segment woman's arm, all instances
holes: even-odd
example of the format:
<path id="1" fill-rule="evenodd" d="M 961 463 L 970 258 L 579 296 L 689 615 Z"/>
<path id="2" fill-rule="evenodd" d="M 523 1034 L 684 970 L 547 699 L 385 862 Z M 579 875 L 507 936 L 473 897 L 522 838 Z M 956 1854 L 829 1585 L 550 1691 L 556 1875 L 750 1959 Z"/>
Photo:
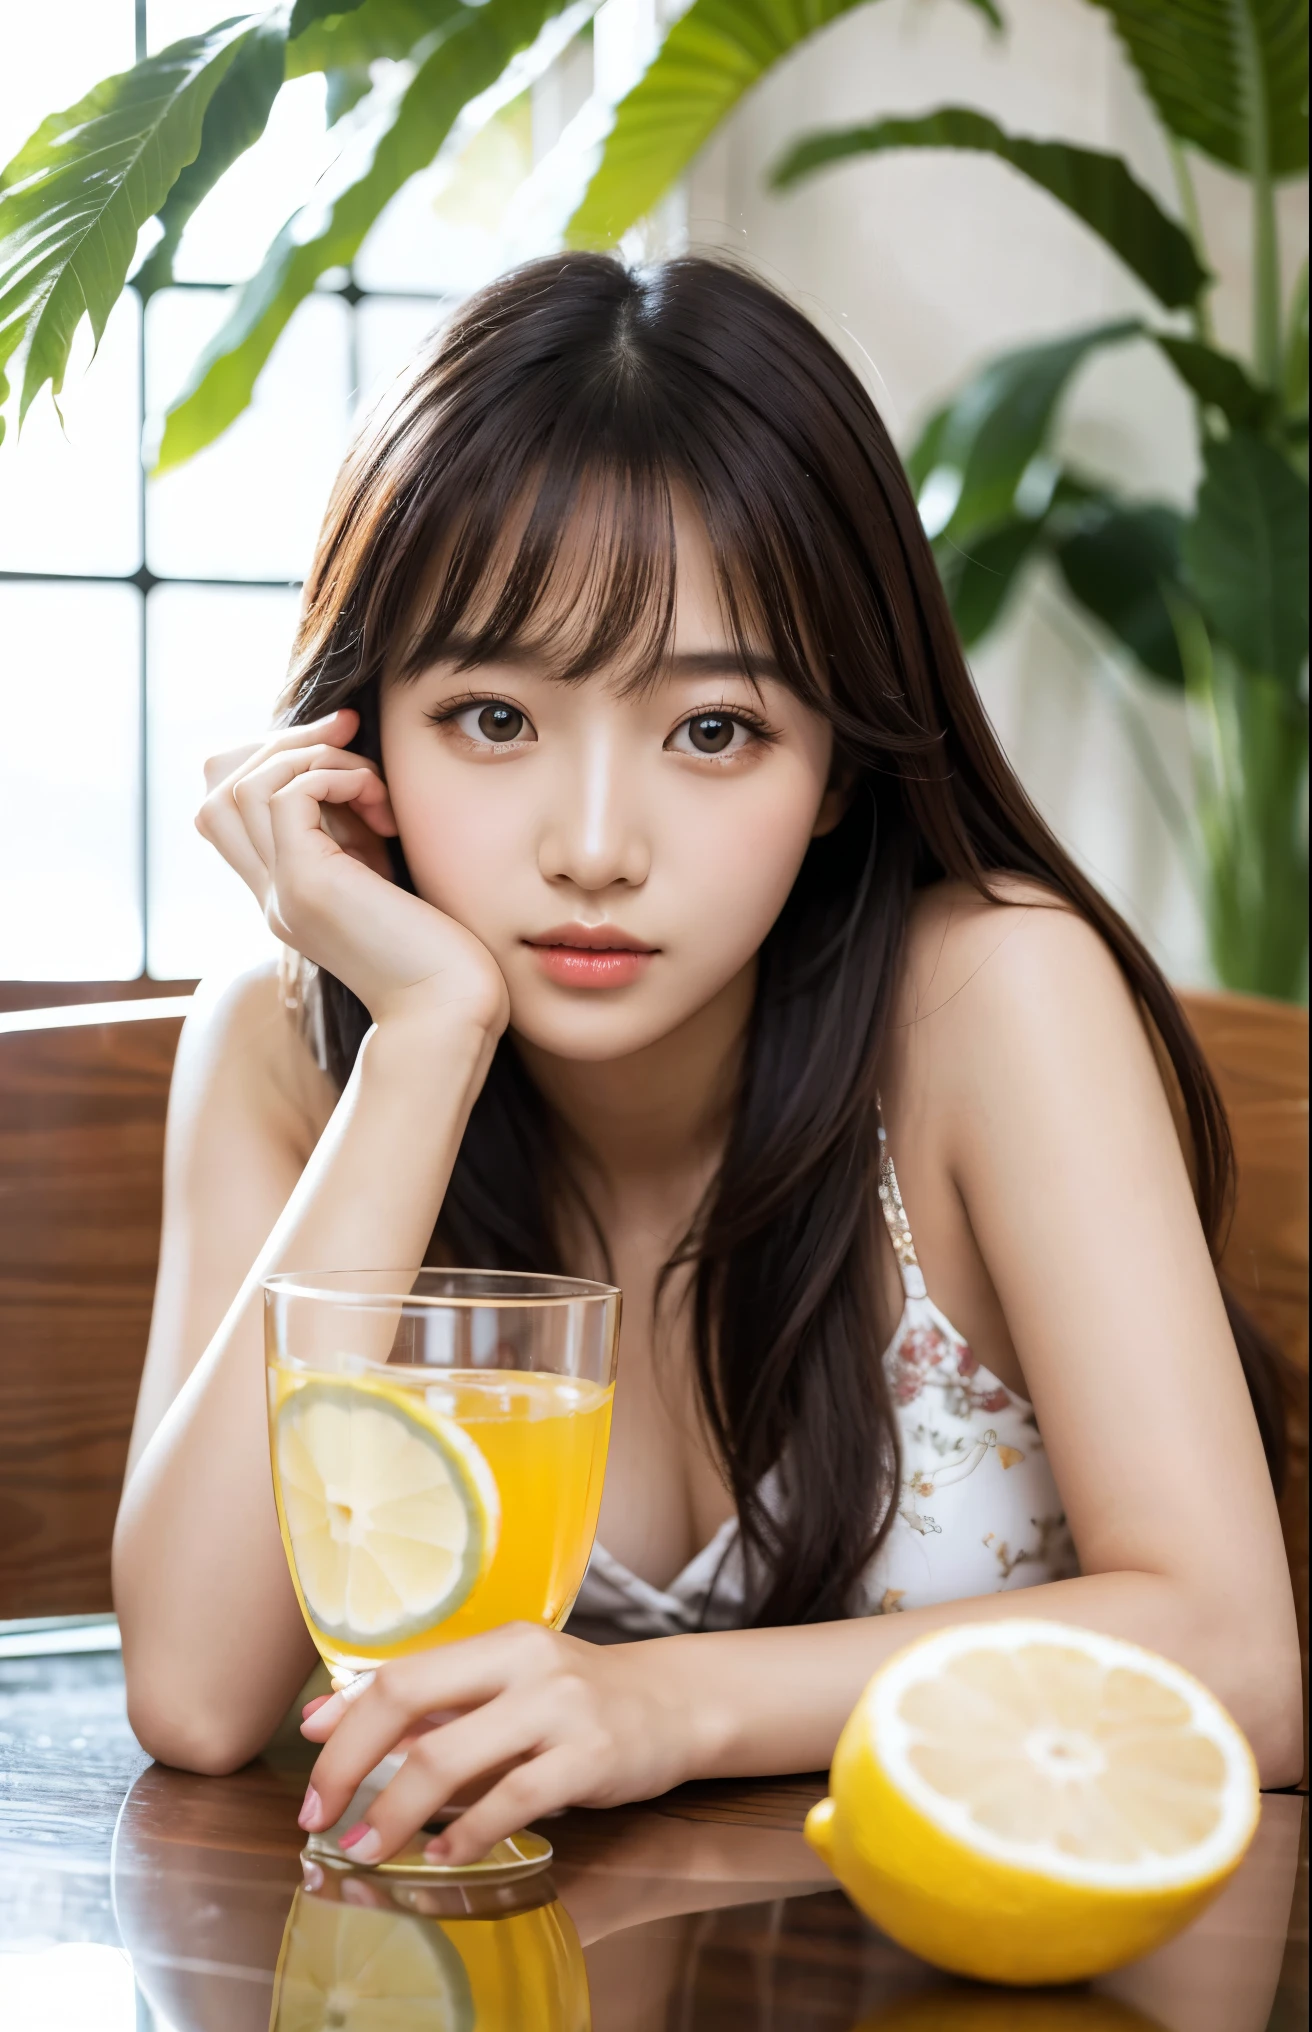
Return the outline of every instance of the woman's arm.
<path id="1" fill-rule="evenodd" d="M 343 852 L 319 823 L 323 803 L 386 799 L 375 773 L 330 744 L 350 737 L 355 716 L 339 715 L 337 727 L 281 735 L 208 800 L 206 827 L 256 891 L 279 934 L 347 981 L 376 1017 L 351 1077 L 300 1176 L 294 1110 L 270 1102 L 270 1070 L 278 1055 L 259 1035 L 258 996 L 248 992 L 201 1010 L 181 1053 L 170 1140 L 159 1311 L 113 1556 L 131 1720 L 142 1745 L 163 1760 L 211 1771 L 235 1768 L 258 1750 L 307 1671 L 312 1655 L 278 1535 L 267 1453 L 261 1278 L 274 1270 L 328 1263 L 389 1269 L 422 1260 L 470 1109 L 504 1021 L 505 988 L 491 959 L 463 930 Z"/>
<path id="2" fill-rule="evenodd" d="M 905 1090 L 932 1096 L 912 1113 L 952 1179 L 1005 1312 L 1080 1554 L 1081 1577 L 900 1614 L 806 1628 L 717 1633 L 605 1647 L 518 1626 L 386 1666 L 354 1703 L 338 1697 L 309 1716 L 304 1733 L 323 1744 L 303 1825 L 330 1826 L 377 1759 L 436 1713 L 468 1710 L 419 1736 L 354 1848 L 361 1861 L 390 1853 L 451 1796 L 488 1787 L 446 1835 L 451 1860 L 467 1861 L 522 1822 L 564 1804 L 613 1805 L 694 1777 L 780 1773 L 826 1766 L 843 1722 L 873 1669 L 914 1636 L 953 1623 L 1025 1615 L 1067 1620 L 1140 1642 L 1177 1660 L 1211 1686 L 1249 1735 L 1266 1785 L 1295 1781 L 1301 1764 L 1300 1672 L 1291 1592 L 1276 1508 L 1244 1384 L 1155 1062 L 1130 995 L 1097 936 L 1067 912 L 1041 909 L 971 914 L 940 953 L 940 994 L 926 998 L 903 1071 Z"/>

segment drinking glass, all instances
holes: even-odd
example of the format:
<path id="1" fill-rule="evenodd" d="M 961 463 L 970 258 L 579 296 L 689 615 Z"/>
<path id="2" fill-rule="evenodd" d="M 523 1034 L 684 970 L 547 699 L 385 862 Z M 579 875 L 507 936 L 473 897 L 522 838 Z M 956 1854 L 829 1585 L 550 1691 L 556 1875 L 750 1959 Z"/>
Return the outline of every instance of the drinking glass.
<path id="1" fill-rule="evenodd" d="M 337 1691 L 386 1661 L 520 1619 L 559 1629 L 569 1615 L 590 1555 L 601 1498 L 613 1396 L 621 1299 L 610 1285 L 526 1273 L 426 1268 L 416 1272 L 282 1272 L 264 1280 L 270 1445 L 279 1524 L 295 1590 L 308 1627 Z M 312 1836 L 311 1849 L 335 1862 L 335 1843 Z M 523 1867 L 508 1853 L 487 1868 Z M 523 1836 L 538 1861 L 548 1844 Z"/>

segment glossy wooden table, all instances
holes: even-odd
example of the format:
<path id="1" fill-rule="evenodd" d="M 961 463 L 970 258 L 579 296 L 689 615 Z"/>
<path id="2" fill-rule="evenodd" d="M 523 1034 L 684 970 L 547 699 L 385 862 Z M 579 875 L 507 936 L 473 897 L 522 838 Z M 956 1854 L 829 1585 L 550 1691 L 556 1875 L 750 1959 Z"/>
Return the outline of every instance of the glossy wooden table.
<path id="1" fill-rule="evenodd" d="M 548 1824 L 557 1859 L 549 1882 L 501 1901 L 533 1906 L 567 1943 L 577 1989 L 573 2016 L 550 2019 L 546 2004 L 521 2005 L 476 2032 L 581 2032 L 588 1996 L 594 2032 L 1012 2032 L 1291 2032 L 1308 2025 L 1306 1799 L 1268 1796 L 1259 1837 L 1236 1882 L 1192 1930 L 1153 1956 L 1087 1989 L 1039 1994 L 989 1990 L 947 1980 L 876 1933 L 834 1886 L 799 1834 L 805 1809 L 822 1790 L 820 1779 L 688 1788 L 640 1808 L 569 1815 Z M 116 1653 L 62 1658 L 0 1659 L 0 2022 L 8 2032 L 74 2027 L 90 2032 L 267 2032 L 277 1962 L 297 1890 L 323 1935 L 351 1905 L 396 1909 L 364 1873 L 307 1890 L 295 1820 L 306 1765 L 299 1744 L 226 1780 L 196 1778 L 151 1765 L 129 1734 Z M 386 2022 L 446 2032 L 450 2019 L 436 2008 Z M 439 1930 L 440 1916 L 403 1918 L 400 1928 Z M 447 1905 L 446 1939 L 471 1937 Z M 510 1920 L 496 1920 L 495 1940 L 510 1939 Z M 366 2017 L 347 2020 L 354 2032 L 374 2032 Z"/>

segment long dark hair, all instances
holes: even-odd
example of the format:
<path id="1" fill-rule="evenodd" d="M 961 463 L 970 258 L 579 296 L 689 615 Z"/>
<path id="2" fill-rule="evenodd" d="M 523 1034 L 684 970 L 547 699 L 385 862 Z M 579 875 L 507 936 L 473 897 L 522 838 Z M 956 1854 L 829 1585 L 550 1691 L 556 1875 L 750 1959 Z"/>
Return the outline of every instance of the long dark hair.
<path id="1" fill-rule="evenodd" d="M 691 499 L 709 534 L 728 628 L 744 654 L 763 637 L 789 686 L 833 724 L 837 764 L 854 785 L 842 823 L 810 847 L 785 908 L 765 941 L 731 1130 L 717 1178 L 675 1260 L 688 1266 L 700 1404 L 737 1502 L 759 1624 L 837 1618 L 893 1516 L 897 1436 L 876 1340 L 876 1069 L 915 890 L 947 876 L 987 893 L 990 872 L 1010 871 L 1040 883 L 1098 928 L 1162 1043 L 1187 1120 L 1198 1210 L 1215 1257 L 1224 1238 L 1234 1171 L 1228 1128 L 1214 1084 L 1170 987 L 1142 945 L 1070 859 L 1031 805 L 1002 753 L 971 682 L 908 482 L 876 409 L 848 366 L 799 312 L 752 277 L 724 263 L 685 257 L 641 275 L 602 255 L 562 254 L 509 274 L 468 304 L 349 454 L 330 506 L 306 594 L 287 696 L 290 720 L 303 723 L 348 702 L 362 714 L 356 748 L 379 762 L 378 686 L 454 651 L 468 667 L 535 638 L 567 681 L 624 654 L 639 680 L 658 666 L 673 620 L 672 489 Z M 430 1253 L 447 1262 L 545 1270 L 560 1264 L 558 1195 L 575 1187 L 546 1106 L 508 1037 L 502 1041 L 460 1149 Z M 345 1080 L 370 1019 L 341 983 L 321 973 L 314 987 L 325 1064 Z M 1231 1312 L 1269 1459 L 1278 1462 L 1283 1430 L 1274 1373 L 1254 1327 Z M 590 562 L 569 603 L 568 641 L 542 635 L 548 588 L 560 589 L 565 529 L 591 513 Z M 767 1512 L 758 1487 L 772 1468 L 784 1479 L 782 1514 Z"/>

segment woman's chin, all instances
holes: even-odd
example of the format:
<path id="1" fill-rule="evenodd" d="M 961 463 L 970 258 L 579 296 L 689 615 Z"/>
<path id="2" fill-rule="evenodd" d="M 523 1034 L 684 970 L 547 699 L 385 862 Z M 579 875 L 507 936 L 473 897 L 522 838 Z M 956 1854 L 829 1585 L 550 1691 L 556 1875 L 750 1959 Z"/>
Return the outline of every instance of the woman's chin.
<path id="1" fill-rule="evenodd" d="M 510 1031 L 518 1041 L 553 1058 L 582 1063 L 601 1063 L 627 1058 L 655 1045 L 695 1014 L 695 1010 L 672 1009 L 645 992 L 642 981 L 625 987 L 568 989 L 557 987 L 521 994 L 511 990 Z"/>

